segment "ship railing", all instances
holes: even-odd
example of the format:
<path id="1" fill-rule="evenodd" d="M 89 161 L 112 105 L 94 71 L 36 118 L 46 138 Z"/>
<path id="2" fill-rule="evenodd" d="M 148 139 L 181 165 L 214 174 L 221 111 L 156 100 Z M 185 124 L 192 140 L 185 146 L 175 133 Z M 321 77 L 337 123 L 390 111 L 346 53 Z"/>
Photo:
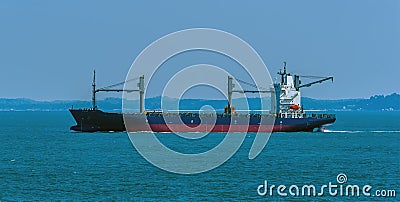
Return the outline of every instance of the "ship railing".
<path id="1" fill-rule="evenodd" d="M 306 117 L 311 118 L 323 119 L 324 118 L 336 118 L 335 114 L 316 114 L 312 113 L 314 114 L 307 114 Z"/>
<path id="2" fill-rule="evenodd" d="M 82 108 L 74 109 L 73 107 L 71 108 L 70 109 L 70 110 L 83 111 L 97 111 L 97 108 Z"/>
<path id="3" fill-rule="evenodd" d="M 318 119 L 331 118 L 336 118 L 335 115 L 336 114 L 309 114 L 303 113 L 287 112 L 283 112 L 278 115 L 278 117 L 283 118 L 314 118 Z"/>

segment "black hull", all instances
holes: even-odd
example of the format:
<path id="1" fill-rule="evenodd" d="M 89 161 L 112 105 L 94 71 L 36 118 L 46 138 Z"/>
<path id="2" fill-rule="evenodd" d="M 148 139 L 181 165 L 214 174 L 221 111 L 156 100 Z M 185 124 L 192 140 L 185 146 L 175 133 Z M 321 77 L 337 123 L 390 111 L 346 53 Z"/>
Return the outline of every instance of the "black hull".
<path id="1" fill-rule="evenodd" d="M 260 124 L 262 125 L 252 124 L 251 119 L 249 126 L 245 125 L 242 127 L 236 125 L 223 123 L 217 123 L 211 131 L 211 132 L 227 132 L 227 128 L 233 129 L 233 132 L 255 132 L 261 129 L 260 131 L 266 131 L 281 132 L 289 132 L 312 131 L 317 128 L 320 128 L 324 125 L 335 122 L 336 118 L 332 116 L 320 115 L 316 115 L 312 117 L 302 118 L 276 118 L 274 124 L 266 125 Z M 75 120 L 77 125 L 71 127 L 70 130 L 85 132 L 110 131 L 118 132 L 121 131 L 126 131 L 123 115 L 120 113 L 114 113 L 104 112 L 100 110 L 84 109 L 77 109 L 79 110 L 70 109 L 70 111 Z M 162 121 L 162 116 L 160 121 L 155 118 L 147 116 L 143 114 L 130 114 L 124 118 L 129 119 L 127 127 L 130 132 L 137 131 L 171 132 Z M 180 132 L 193 132 L 188 127 L 183 127 L 187 124 L 181 124 L 176 127 L 174 131 Z M 206 132 L 210 131 L 203 128 L 197 128 L 194 132 Z M 149 126 L 148 122 L 153 123 Z M 180 118 L 185 119 L 185 116 Z"/>
<path id="2" fill-rule="evenodd" d="M 87 110 L 83 110 L 77 109 L 79 110 L 70 109 L 70 111 L 77 124 L 77 125 L 70 127 L 71 130 L 78 131 L 86 132 L 107 131 L 125 131 L 125 127 L 122 114 L 118 113 L 106 113 L 99 110 L 93 110 L 89 109 Z"/>

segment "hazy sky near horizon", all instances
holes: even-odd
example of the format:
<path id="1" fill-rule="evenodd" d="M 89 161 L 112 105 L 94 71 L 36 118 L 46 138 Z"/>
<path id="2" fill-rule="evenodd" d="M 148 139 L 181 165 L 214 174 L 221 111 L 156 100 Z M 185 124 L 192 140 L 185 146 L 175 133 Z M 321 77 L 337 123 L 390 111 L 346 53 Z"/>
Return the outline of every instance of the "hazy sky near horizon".
<path id="1" fill-rule="evenodd" d="M 144 48 L 162 36 L 180 30 L 199 27 L 219 29 L 232 33 L 249 43 L 261 56 L 273 77 L 282 66 L 283 61 L 287 61 L 289 71 L 303 75 L 334 76 L 334 83 L 327 82 L 302 89 L 303 96 L 322 99 L 363 98 L 378 94 L 400 93 L 399 79 L 400 75 L 399 57 L 400 53 L 400 1 L 392 0 L 347 0 L 325 1 L 315 0 L 295 1 L 140 1 L 102 1 L 98 0 L 76 1 L 17 1 L 8 0 L 0 2 L 0 98 L 29 98 L 39 100 L 90 99 L 92 72 L 95 67 L 99 86 L 104 86 L 123 81 L 133 61 Z M 113 96 L 101 94 L 100 97 Z"/>

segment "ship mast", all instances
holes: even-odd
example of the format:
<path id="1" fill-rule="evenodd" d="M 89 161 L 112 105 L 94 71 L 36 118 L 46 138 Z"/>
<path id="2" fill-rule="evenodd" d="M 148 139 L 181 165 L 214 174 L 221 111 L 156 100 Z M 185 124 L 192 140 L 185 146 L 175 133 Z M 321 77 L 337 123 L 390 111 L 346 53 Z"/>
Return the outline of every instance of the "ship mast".
<path id="1" fill-rule="evenodd" d="M 232 96 L 234 85 L 232 81 L 233 78 L 229 76 L 228 77 L 228 104 L 227 108 L 226 113 L 230 114 L 231 112 L 232 100 Z"/>
<path id="2" fill-rule="evenodd" d="M 96 80 L 95 82 L 96 76 L 95 76 L 96 74 L 94 69 L 93 73 L 93 77 L 92 88 L 92 107 L 94 110 L 97 109 L 96 100 Z"/>
<path id="3" fill-rule="evenodd" d="M 141 76 L 140 76 L 138 85 L 139 89 L 139 93 L 140 105 L 140 113 L 143 113 L 144 111 L 144 89 L 145 91 L 144 82 L 144 75 L 143 75 Z"/>

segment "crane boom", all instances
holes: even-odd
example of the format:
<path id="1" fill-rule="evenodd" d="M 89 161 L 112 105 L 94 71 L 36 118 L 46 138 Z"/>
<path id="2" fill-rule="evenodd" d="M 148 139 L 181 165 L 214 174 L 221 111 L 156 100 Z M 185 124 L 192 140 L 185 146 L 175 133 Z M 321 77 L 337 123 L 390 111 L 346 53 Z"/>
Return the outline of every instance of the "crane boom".
<path id="1" fill-rule="evenodd" d="M 139 92 L 141 90 L 132 90 L 124 89 L 126 90 L 122 89 L 96 89 L 95 92 L 137 92 L 135 91 Z"/>
<path id="2" fill-rule="evenodd" d="M 312 82 L 302 85 L 296 86 L 297 91 L 299 88 L 305 87 L 309 87 L 314 84 L 319 83 L 321 83 L 327 80 L 331 80 L 333 83 L 333 77 L 328 77 Z"/>

